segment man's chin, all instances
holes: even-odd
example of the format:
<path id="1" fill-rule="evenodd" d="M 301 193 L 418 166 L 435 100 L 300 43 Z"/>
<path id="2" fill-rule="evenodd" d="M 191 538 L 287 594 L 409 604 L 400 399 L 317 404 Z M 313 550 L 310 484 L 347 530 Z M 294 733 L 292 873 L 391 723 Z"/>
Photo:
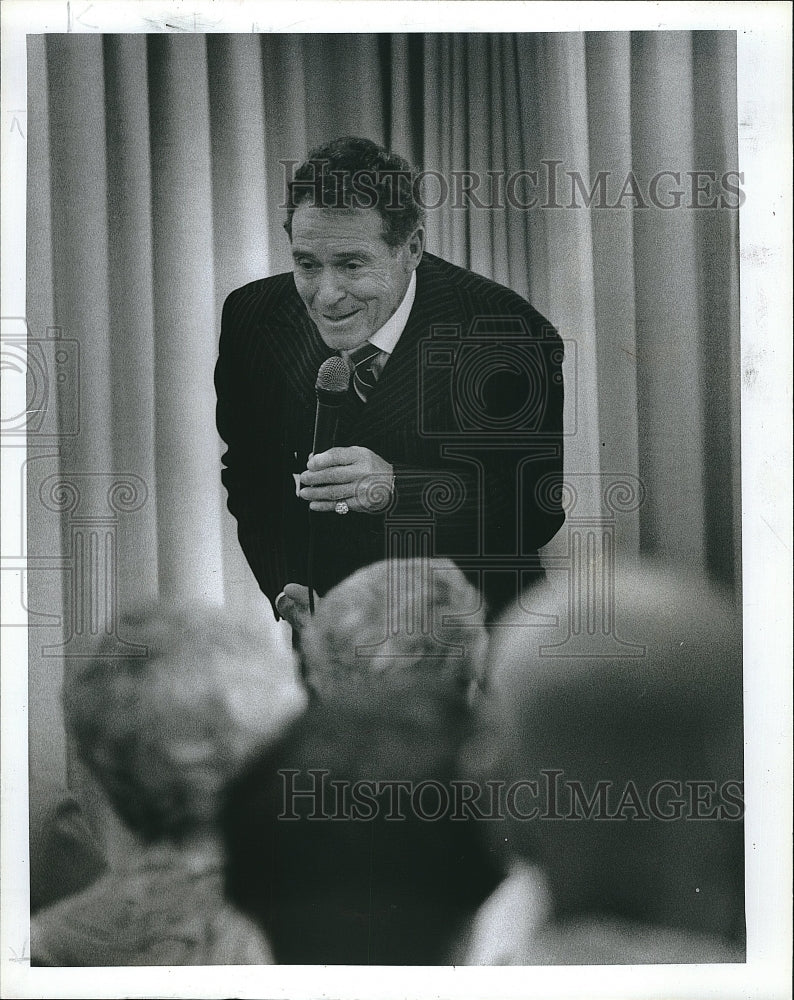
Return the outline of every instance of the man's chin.
<path id="1" fill-rule="evenodd" d="M 327 346 L 333 349 L 346 351 L 351 350 L 366 342 L 370 331 L 356 318 L 356 322 L 335 324 L 322 321 L 315 321 L 321 338 Z"/>

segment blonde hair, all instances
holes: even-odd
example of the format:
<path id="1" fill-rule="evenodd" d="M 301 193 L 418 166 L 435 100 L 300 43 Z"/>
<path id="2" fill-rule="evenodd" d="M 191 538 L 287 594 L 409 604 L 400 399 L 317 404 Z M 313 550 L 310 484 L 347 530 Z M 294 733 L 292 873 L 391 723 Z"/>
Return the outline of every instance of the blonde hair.
<path id="1" fill-rule="evenodd" d="M 120 631 L 130 645 L 130 654 L 118 655 L 118 640 L 105 639 L 99 642 L 96 654 L 87 664 L 68 671 L 63 694 L 66 726 L 87 766 L 95 773 L 124 821 L 147 840 L 181 839 L 196 828 L 214 821 L 222 789 L 250 751 L 280 731 L 281 725 L 298 712 L 304 701 L 287 664 L 278 662 L 267 634 L 230 617 L 217 607 L 197 604 L 180 607 L 147 606 L 123 618 Z"/>
<path id="2" fill-rule="evenodd" d="M 428 686 L 446 688 L 452 695 L 467 693 L 473 682 L 482 680 L 487 640 L 482 602 L 475 588 L 468 582 L 459 568 L 448 559 L 396 559 L 382 561 L 361 569 L 333 588 L 318 604 L 317 612 L 303 631 L 301 646 L 309 685 L 321 694 L 351 683 L 379 680 L 413 689 Z"/>

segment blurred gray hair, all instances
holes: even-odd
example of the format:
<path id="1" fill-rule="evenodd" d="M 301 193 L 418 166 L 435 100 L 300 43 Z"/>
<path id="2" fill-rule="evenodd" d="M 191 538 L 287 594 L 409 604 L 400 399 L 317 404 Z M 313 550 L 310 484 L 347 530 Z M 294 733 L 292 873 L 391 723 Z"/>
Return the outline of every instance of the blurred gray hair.
<path id="1" fill-rule="evenodd" d="M 126 642 L 146 649 L 139 655 L 118 655 L 118 640 L 102 639 L 92 660 L 67 670 L 63 694 L 66 726 L 87 766 L 98 778 L 116 809 L 132 830 L 148 841 L 167 839 L 179 841 L 198 829 L 213 824 L 224 786 L 250 752 L 271 739 L 300 711 L 306 701 L 287 661 L 283 663 L 267 633 L 230 617 L 220 607 L 197 604 L 180 607 L 145 606 L 122 619 L 120 631 Z"/>
<path id="2" fill-rule="evenodd" d="M 446 691 L 450 696 L 467 699 L 474 685 L 482 681 L 487 642 L 482 601 L 477 591 L 450 559 L 388 559 L 360 569 L 331 590 L 319 603 L 317 611 L 304 630 L 301 643 L 308 686 L 321 695 L 337 692 L 349 684 L 377 682 L 410 690 L 429 688 Z"/>

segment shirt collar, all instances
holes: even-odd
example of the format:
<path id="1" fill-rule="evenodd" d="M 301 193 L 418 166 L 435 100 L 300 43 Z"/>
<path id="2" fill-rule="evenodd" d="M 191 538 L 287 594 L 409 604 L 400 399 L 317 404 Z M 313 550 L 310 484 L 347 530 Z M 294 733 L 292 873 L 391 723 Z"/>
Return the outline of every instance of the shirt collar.
<path id="1" fill-rule="evenodd" d="M 402 301 L 396 311 L 383 326 L 368 338 L 369 342 L 383 351 L 389 354 L 393 352 L 407 324 L 410 312 L 414 302 L 416 291 L 416 273 L 415 269 L 412 273 L 409 285 Z"/>

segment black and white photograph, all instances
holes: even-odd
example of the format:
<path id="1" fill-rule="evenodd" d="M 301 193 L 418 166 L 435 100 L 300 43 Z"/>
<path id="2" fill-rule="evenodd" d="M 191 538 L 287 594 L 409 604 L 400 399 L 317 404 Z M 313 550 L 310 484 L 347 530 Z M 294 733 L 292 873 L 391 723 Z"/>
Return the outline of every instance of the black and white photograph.
<path id="1" fill-rule="evenodd" d="M 12 997 L 743 997 L 770 1000 L 791 996 L 791 18 L 787 4 L 429 2 L 8 2 L 3 5 L 2 458 L 2 995 Z"/>

